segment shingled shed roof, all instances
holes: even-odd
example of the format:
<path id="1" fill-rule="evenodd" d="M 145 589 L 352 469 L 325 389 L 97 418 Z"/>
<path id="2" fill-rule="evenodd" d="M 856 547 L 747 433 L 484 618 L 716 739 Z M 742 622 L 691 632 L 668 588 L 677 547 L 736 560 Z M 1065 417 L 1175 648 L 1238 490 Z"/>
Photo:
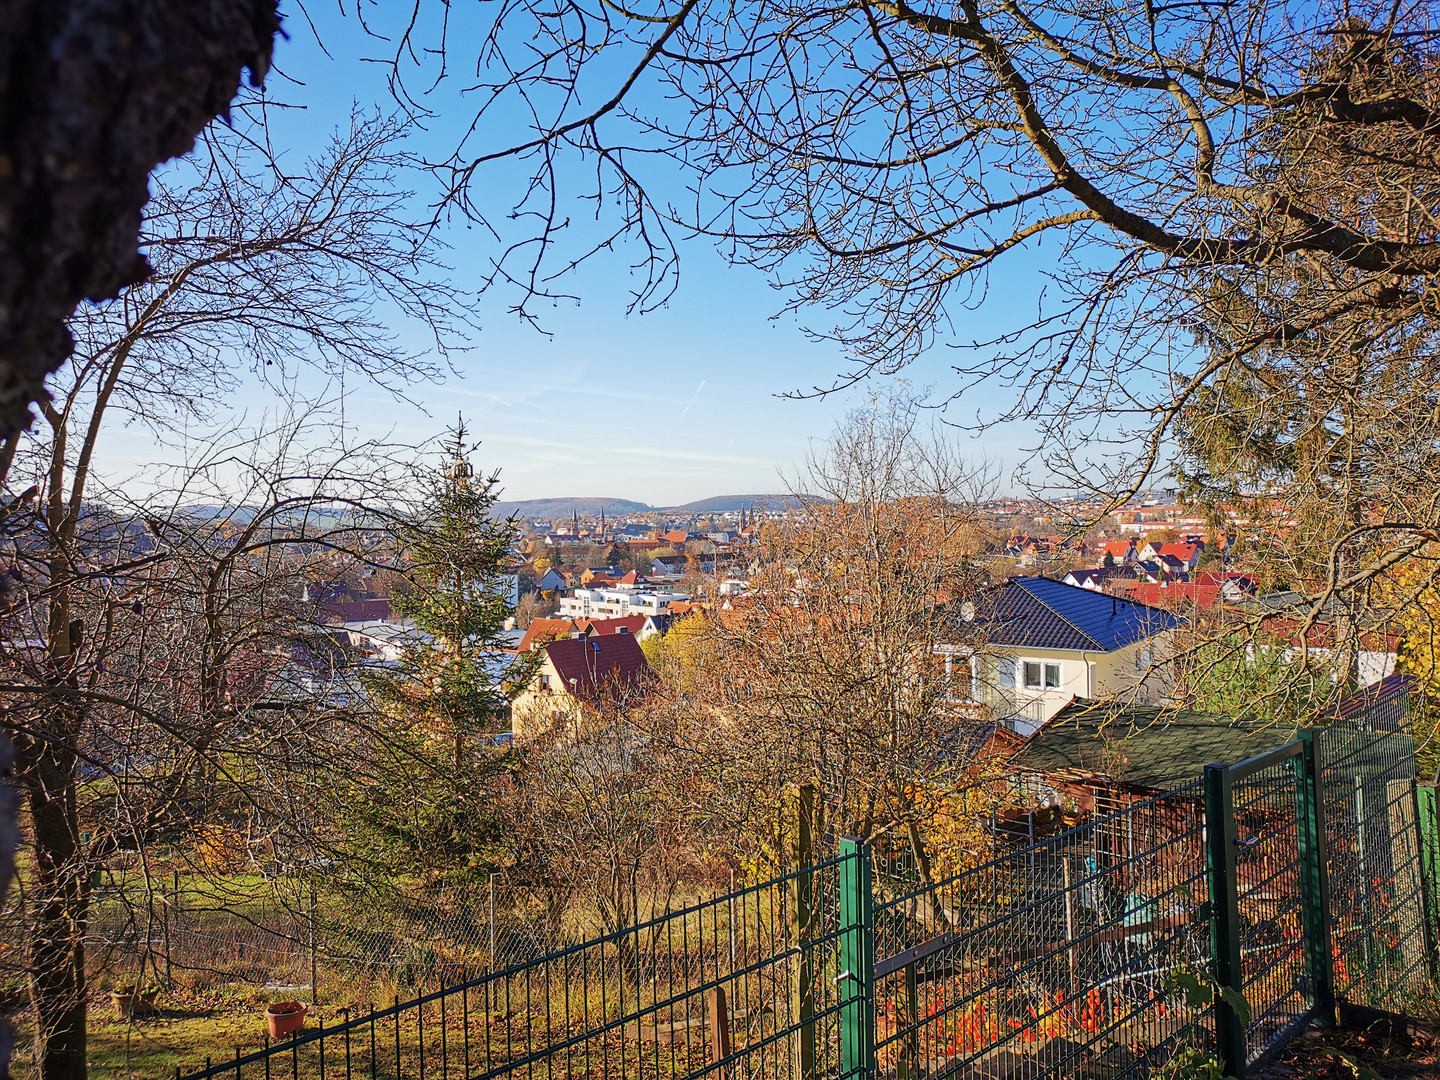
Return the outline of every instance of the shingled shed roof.
<path id="1" fill-rule="evenodd" d="M 1093 782 L 1156 791 L 1170 790 L 1200 779 L 1205 765 L 1214 762 L 1233 764 L 1286 744 L 1296 736 L 1293 728 L 1247 718 L 1149 706 L 1100 706 L 1079 699 L 1066 706 L 1034 734 L 1010 760 L 1011 767 L 1068 780 Z"/>
<path id="2" fill-rule="evenodd" d="M 1179 626 L 1176 616 L 1164 610 L 1041 577 L 1017 577 L 992 590 L 977 607 L 974 620 L 985 622 L 988 643 L 1026 648 L 1110 652 Z"/>

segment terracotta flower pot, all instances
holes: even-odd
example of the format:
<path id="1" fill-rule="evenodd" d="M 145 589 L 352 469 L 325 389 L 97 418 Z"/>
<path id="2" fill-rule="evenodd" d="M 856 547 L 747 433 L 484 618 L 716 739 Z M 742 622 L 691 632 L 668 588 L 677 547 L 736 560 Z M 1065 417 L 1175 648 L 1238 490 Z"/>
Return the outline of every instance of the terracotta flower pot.
<path id="1" fill-rule="evenodd" d="M 295 1001 L 284 1001 L 271 1004 L 265 1012 L 270 1038 L 281 1039 L 303 1029 L 308 1005 Z"/>
<path id="2" fill-rule="evenodd" d="M 155 1000 L 158 994 L 158 987 L 150 987 L 138 990 L 133 984 L 122 984 L 110 993 L 117 1020 L 131 1020 L 155 1014 Z"/>

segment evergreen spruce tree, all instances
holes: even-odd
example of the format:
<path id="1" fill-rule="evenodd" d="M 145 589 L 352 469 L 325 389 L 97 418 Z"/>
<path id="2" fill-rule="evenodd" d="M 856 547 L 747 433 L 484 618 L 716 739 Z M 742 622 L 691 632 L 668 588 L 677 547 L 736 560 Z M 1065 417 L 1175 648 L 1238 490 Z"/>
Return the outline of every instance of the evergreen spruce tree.
<path id="1" fill-rule="evenodd" d="M 396 526 L 396 536 L 410 591 L 392 599 L 393 610 L 411 623 L 416 633 L 405 645 L 399 672 L 378 688 L 399 711 L 399 717 L 432 737 L 451 742 L 457 762 L 465 758 L 465 747 L 476 735 L 493 734 L 503 729 L 507 700 L 497 681 L 501 675 L 496 658 L 504 647 L 500 637 L 507 618 L 513 615 L 507 579 L 515 522 L 493 519 L 492 511 L 499 494 L 498 473 L 477 477 L 467 457 L 466 432 L 462 419 L 441 444 L 446 464 L 421 475 L 416 501 Z"/>
<path id="2" fill-rule="evenodd" d="M 396 666 L 369 674 L 364 681 L 375 712 L 376 738 L 368 756 L 369 767 L 336 782 L 337 816 L 351 857 L 346 865 L 389 868 L 383 880 L 372 875 L 348 882 L 372 902 L 411 895 L 414 889 L 478 878 L 494 866 L 499 829 L 495 795 L 496 777 L 509 766 L 506 753 L 493 737 L 507 727 L 507 695 L 525 676 L 506 672 L 500 636 L 511 613 L 507 577 L 515 522 L 491 517 L 499 493 L 498 473 L 476 476 L 467 457 L 466 433 L 462 420 L 443 440 L 444 464 L 420 473 L 409 505 L 399 513 L 391 531 L 409 591 L 391 598 L 393 607 L 415 631 Z"/>

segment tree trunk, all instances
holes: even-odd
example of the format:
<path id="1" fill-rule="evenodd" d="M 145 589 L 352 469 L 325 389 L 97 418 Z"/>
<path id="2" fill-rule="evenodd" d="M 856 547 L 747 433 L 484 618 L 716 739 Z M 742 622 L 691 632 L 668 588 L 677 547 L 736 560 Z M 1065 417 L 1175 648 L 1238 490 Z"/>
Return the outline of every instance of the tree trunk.
<path id="1" fill-rule="evenodd" d="M 0 908 L 3 905 L 14 869 L 14 856 L 18 843 L 18 811 L 13 769 L 14 757 L 10 741 L 0 732 Z M 13 1037 L 8 1017 L 0 1013 L 0 1077 L 11 1075 L 9 1066 L 13 1045 Z"/>
<path id="2" fill-rule="evenodd" d="M 44 397 L 43 379 L 67 357 L 72 344 L 65 323 L 81 300 L 106 298 L 150 272 L 136 246 L 149 173 L 159 163 L 189 151 L 198 132 L 231 102 L 245 68 L 257 86 L 266 72 L 279 19 L 273 0 L 5 0 L 0 5 L 6 33 L 0 40 L 0 158 L 5 164 L 0 196 L 0 350 L 0 436 L 29 424 L 29 404 Z"/>
<path id="3" fill-rule="evenodd" d="M 86 1004 L 84 936 L 88 920 L 89 884 L 81 848 L 76 804 L 75 755 L 65 741 L 57 740 L 44 746 L 25 771 L 26 796 L 30 819 L 34 869 L 30 895 L 30 947 L 28 961 L 37 1040 L 36 1057 L 40 1080 L 83 1080 L 86 1076 Z"/>

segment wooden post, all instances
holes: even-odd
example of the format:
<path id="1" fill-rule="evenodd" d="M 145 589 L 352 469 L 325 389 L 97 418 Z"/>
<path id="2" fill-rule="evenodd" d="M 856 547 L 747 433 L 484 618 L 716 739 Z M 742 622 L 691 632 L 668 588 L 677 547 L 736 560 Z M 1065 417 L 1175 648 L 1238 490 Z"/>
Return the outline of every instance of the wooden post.
<path id="1" fill-rule="evenodd" d="M 900 1062 L 897 1068 L 897 1080 L 913 1080 L 925 1074 L 920 1065 L 919 999 L 916 966 L 913 962 L 903 968 L 903 1003 L 897 1019 L 897 1029 L 904 1032 Z"/>
<path id="2" fill-rule="evenodd" d="M 815 1076 L 815 1050 L 816 1044 L 813 958 L 808 945 L 814 933 L 813 902 L 813 875 L 808 869 L 813 863 L 813 842 L 812 827 L 815 811 L 815 787 L 807 785 L 799 788 L 795 798 L 796 820 L 792 916 L 794 924 L 792 929 L 798 952 L 794 975 L 792 1014 L 798 1026 L 796 1049 L 795 1070 L 799 1080 L 812 1080 Z"/>
<path id="3" fill-rule="evenodd" d="M 309 947 L 310 957 L 311 997 L 313 1002 L 318 1003 L 317 960 L 317 946 L 316 917 L 317 909 L 315 885 L 311 883 L 310 890 Z"/>
<path id="4" fill-rule="evenodd" d="M 1064 898 L 1065 929 L 1067 944 L 1067 957 L 1070 976 L 1070 993 L 1072 998 L 1078 996 L 1079 980 L 1075 941 L 1076 934 L 1075 925 L 1074 896 L 1072 890 L 1072 879 L 1069 855 L 1062 857 Z"/>
<path id="5" fill-rule="evenodd" d="M 730 1057 L 732 1052 L 731 1032 L 725 992 L 723 987 L 717 985 L 705 993 L 705 1007 L 709 1030 L 710 1059 L 711 1065 L 720 1065 Z M 719 1069 L 719 1076 L 723 1078 L 728 1076 L 730 1070 L 727 1065 Z"/>

